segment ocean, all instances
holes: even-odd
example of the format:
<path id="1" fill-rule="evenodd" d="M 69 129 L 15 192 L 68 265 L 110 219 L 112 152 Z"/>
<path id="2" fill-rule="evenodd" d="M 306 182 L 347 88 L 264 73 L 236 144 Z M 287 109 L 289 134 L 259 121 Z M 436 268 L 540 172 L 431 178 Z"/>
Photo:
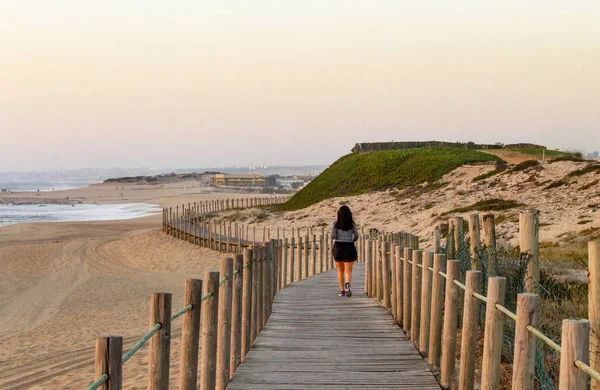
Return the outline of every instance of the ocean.
<path id="1" fill-rule="evenodd" d="M 18 192 L 24 191 L 33 192 L 38 190 L 43 191 L 63 190 L 86 187 L 94 183 L 87 181 L 56 181 L 32 180 L 28 181 L 22 180 L 0 180 L 0 191 L 4 190 Z"/>
<path id="2" fill-rule="evenodd" d="M 7 204 L 0 204 L 0 226 L 19 223 L 44 222 L 87 221 L 122 220 L 136 218 L 156 214 L 161 212 L 161 208 L 157 205 L 146 203 L 131 203 L 127 204 L 114 204 L 106 205 L 84 204 L 70 205 L 36 204 L 17 205 Z"/>

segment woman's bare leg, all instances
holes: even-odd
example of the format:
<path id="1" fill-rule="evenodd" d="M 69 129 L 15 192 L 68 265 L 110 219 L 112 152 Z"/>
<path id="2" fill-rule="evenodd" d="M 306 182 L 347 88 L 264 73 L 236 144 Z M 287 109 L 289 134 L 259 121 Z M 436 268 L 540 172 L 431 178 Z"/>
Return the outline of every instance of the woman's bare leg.
<path id="1" fill-rule="evenodd" d="M 341 261 L 336 261 L 337 271 L 338 269 L 338 280 L 340 288 L 340 291 L 344 291 L 344 283 L 345 263 Z"/>
<path id="2" fill-rule="evenodd" d="M 345 275 L 346 281 L 347 283 L 351 283 L 352 279 L 352 272 L 354 263 L 352 262 L 346 262 L 344 268 L 345 266 Z"/>

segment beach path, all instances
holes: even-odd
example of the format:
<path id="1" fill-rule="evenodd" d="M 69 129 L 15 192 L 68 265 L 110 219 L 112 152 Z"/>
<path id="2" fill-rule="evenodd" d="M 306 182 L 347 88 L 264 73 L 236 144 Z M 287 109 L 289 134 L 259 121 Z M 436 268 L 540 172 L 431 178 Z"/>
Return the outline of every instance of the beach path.
<path id="1" fill-rule="evenodd" d="M 338 297 L 336 271 L 332 270 L 290 285 L 278 292 L 275 299 L 272 314 L 266 326 L 259 335 L 246 359 L 238 368 L 228 389 L 362 389 L 366 388 L 389 389 L 441 389 L 425 361 L 419 354 L 407 337 L 395 323 L 391 315 L 375 301 L 364 294 L 364 263 L 355 263 L 353 285 L 354 295 L 350 298 Z"/>

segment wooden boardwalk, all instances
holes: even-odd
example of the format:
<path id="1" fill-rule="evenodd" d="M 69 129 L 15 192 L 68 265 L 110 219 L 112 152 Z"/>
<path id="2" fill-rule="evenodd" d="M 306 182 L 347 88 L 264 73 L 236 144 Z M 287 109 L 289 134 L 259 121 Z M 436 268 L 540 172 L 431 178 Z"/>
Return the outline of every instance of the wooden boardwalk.
<path id="1" fill-rule="evenodd" d="M 441 389 L 424 360 L 386 310 L 364 294 L 364 263 L 356 263 L 353 278 L 353 296 L 349 298 L 339 297 L 335 269 L 293 284 L 278 292 L 273 307 L 273 312 L 266 326 L 257 338 L 245 361 L 238 367 L 227 389 Z"/>

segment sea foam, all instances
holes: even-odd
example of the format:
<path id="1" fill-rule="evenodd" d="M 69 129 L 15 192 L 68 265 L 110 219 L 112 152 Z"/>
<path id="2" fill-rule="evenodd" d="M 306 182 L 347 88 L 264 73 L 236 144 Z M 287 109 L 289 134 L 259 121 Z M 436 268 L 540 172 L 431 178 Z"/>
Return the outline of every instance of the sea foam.
<path id="1" fill-rule="evenodd" d="M 121 220 L 141 217 L 156 214 L 161 212 L 161 208 L 157 205 L 146 203 L 129 203 L 127 204 L 103 204 L 105 205 L 91 204 L 61 205 L 49 204 L 25 204 L 21 205 L 13 204 L 0 204 L 0 226 L 19 223 L 46 222 L 87 221 Z"/>

